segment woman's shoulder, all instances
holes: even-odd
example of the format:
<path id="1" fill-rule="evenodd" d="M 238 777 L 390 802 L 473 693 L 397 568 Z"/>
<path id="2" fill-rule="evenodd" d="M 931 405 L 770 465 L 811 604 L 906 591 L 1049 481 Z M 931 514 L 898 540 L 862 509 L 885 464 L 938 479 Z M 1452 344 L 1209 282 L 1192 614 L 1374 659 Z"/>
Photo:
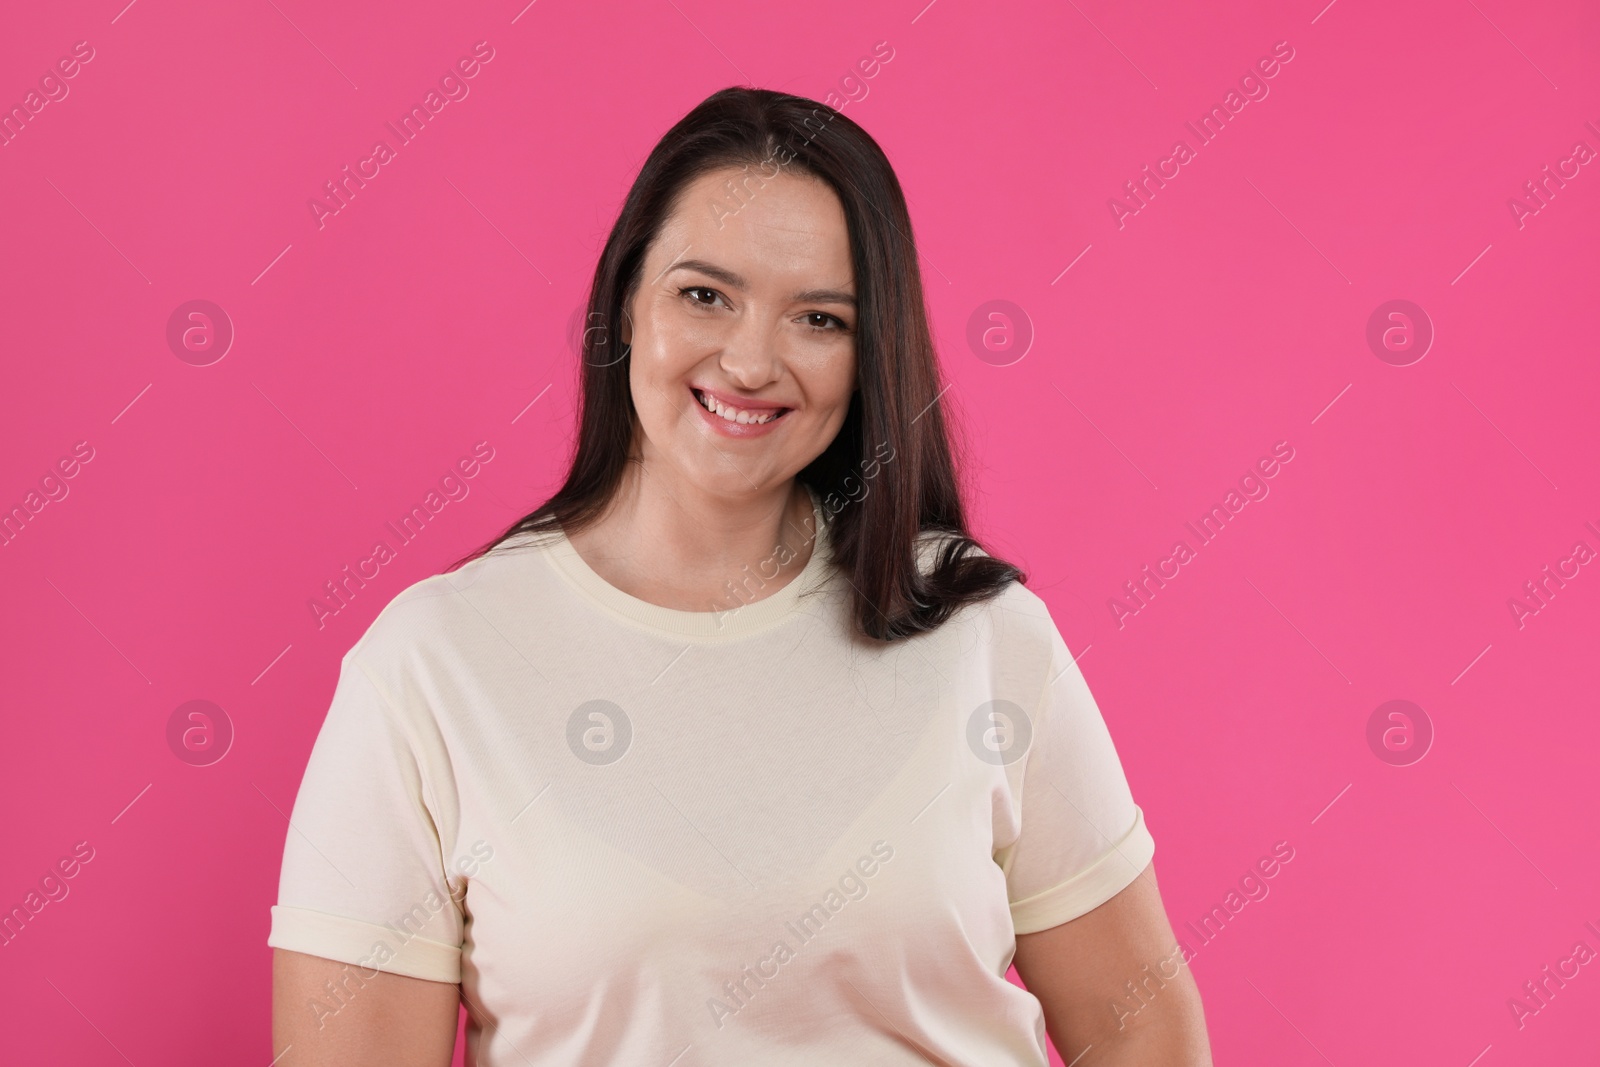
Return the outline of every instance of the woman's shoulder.
<path id="1" fill-rule="evenodd" d="M 1049 658 L 1055 644 L 1061 640 L 1058 628 L 1045 600 L 1021 582 L 1013 580 L 987 599 L 965 605 L 958 614 L 969 622 L 982 621 L 981 631 L 996 645 L 1008 654 Z M 917 545 L 919 564 L 925 574 L 938 567 L 946 553 L 956 551 L 951 546 L 967 541 L 962 557 L 991 555 L 978 543 L 952 531 L 941 529 L 925 529 L 918 534 Z"/>
<path id="2" fill-rule="evenodd" d="M 540 584 L 548 570 L 538 557 L 550 539 L 520 535 L 454 569 L 423 577 L 402 588 L 382 607 L 346 654 L 373 674 L 390 677 L 421 664 L 444 664 L 472 657 L 495 645 L 483 638 L 538 623 L 537 606 L 548 595 Z"/>

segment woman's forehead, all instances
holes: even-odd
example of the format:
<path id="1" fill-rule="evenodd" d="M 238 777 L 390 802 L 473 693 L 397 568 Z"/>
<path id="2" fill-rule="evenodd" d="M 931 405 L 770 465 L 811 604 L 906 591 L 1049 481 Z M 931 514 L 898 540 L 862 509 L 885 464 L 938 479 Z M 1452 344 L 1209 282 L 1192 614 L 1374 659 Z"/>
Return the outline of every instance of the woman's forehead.
<path id="1" fill-rule="evenodd" d="M 843 209 L 832 189 L 817 179 L 785 173 L 756 182 L 753 170 L 747 188 L 726 185 L 741 172 L 725 169 L 702 176 L 686 188 L 672 214 L 663 223 L 650 257 L 655 272 L 663 273 L 685 263 L 712 264 L 750 284 L 760 278 L 801 273 L 809 277 L 808 285 L 846 287 L 852 276 L 848 229 Z"/>

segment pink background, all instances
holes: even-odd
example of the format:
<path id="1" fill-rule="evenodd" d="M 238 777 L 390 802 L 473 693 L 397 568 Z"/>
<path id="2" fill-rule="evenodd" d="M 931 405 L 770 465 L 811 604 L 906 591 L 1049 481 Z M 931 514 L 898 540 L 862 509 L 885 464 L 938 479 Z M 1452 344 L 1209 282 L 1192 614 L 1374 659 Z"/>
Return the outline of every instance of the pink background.
<path id="1" fill-rule="evenodd" d="M 824 98 L 883 40 L 895 53 L 843 109 L 881 142 L 908 191 L 953 412 L 967 432 L 975 523 L 996 552 L 1025 564 L 1095 691 L 1157 841 L 1161 886 L 1180 936 L 1282 840 L 1295 857 L 1194 959 L 1218 1063 L 1511 1065 L 1592 1062 L 1600 1052 L 1600 962 L 1587 965 L 1519 1028 L 1506 1002 L 1582 941 L 1600 952 L 1600 852 L 1595 836 L 1600 565 L 1587 564 L 1521 626 L 1507 602 L 1582 542 L 1600 551 L 1594 315 L 1600 166 L 1588 164 L 1521 226 L 1507 202 L 1581 140 L 1600 151 L 1600 8 L 1579 2 L 1137 4 L 809 3 L 805 11 L 721 0 L 424 4 L 115 1 L 18 5 L 0 36 L 0 105 L 13 106 L 81 39 L 95 55 L 1 152 L 1 505 L 10 510 L 82 440 L 94 455 L 0 552 L 7 625 L 0 906 L 9 911 L 80 840 L 95 856 L 0 954 L 0 1060 L 83 1065 L 269 1062 L 269 924 L 289 808 L 344 652 L 391 596 L 487 539 L 554 489 L 573 424 L 569 325 L 620 201 L 654 140 L 710 91 L 740 82 Z M 495 57 L 348 205 L 319 228 L 307 203 L 480 40 Z M 495 459 L 322 630 L 307 604 L 481 440 Z M 1177 540 L 1280 440 L 1295 450 L 1269 488 L 1122 626 L 1106 603 Z M 1267 87 L 1120 229 L 1107 204 L 1282 40 L 1295 50 Z M 1420 304 L 1437 336 L 1420 362 L 1391 366 L 1366 344 L 1368 317 L 1393 298 Z M 236 734 L 220 763 L 188 766 L 166 742 L 173 709 L 194 698 L 219 704 Z M 167 346 L 168 317 L 195 298 L 221 306 L 237 333 L 221 361 L 195 367 Z M 1391 698 L 1418 704 L 1436 734 L 1421 762 L 1391 766 L 1367 745 L 1367 719 Z M 968 320 L 991 299 L 1020 306 L 1035 339 L 1018 362 L 969 348 Z"/>

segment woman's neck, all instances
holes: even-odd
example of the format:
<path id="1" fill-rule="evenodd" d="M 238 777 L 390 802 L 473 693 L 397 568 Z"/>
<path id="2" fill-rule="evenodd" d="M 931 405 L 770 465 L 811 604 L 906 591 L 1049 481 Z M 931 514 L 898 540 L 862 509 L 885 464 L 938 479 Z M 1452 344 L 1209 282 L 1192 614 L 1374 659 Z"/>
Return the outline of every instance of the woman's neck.
<path id="1" fill-rule="evenodd" d="M 781 485 L 731 498 L 711 493 L 671 477 L 647 473 L 640 463 L 630 463 L 622 483 L 600 520 L 570 537 L 571 544 L 589 567 L 614 588 L 649 603 L 683 611 L 723 611 L 770 596 L 798 576 L 811 557 L 817 535 L 810 495 L 793 477 Z"/>

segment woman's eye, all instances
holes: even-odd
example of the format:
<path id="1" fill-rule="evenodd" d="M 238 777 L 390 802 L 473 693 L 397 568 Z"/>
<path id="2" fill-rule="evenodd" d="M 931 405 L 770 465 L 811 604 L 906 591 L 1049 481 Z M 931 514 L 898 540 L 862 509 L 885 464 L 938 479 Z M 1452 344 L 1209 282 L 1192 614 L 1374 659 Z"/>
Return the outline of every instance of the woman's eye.
<path id="1" fill-rule="evenodd" d="M 716 291 L 705 287 L 687 287 L 679 290 L 679 296 L 687 296 L 690 301 L 699 305 L 709 307 L 714 305 L 716 299 L 719 295 Z M 708 303 L 692 294 L 709 294 L 712 302 Z"/>
<path id="2" fill-rule="evenodd" d="M 835 316 L 818 312 L 806 313 L 804 318 L 808 320 L 808 325 L 822 332 L 830 332 L 829 323 L 835 324 L 831 329 L 836 330 L 847 330 L 847 324 Z"/>
<path id="3" fill-rule="evenodd" d="M 848 324 L 837 316 L 820 312 L 812 312 L 802 315 L 802 321 L 815 332 L 848 332 L 849 328 Z M 707 287 L 691 286 L 678 289 L 678 295 L 698 307 L 714 310 L 722 296 L 717 290 Z"/>

